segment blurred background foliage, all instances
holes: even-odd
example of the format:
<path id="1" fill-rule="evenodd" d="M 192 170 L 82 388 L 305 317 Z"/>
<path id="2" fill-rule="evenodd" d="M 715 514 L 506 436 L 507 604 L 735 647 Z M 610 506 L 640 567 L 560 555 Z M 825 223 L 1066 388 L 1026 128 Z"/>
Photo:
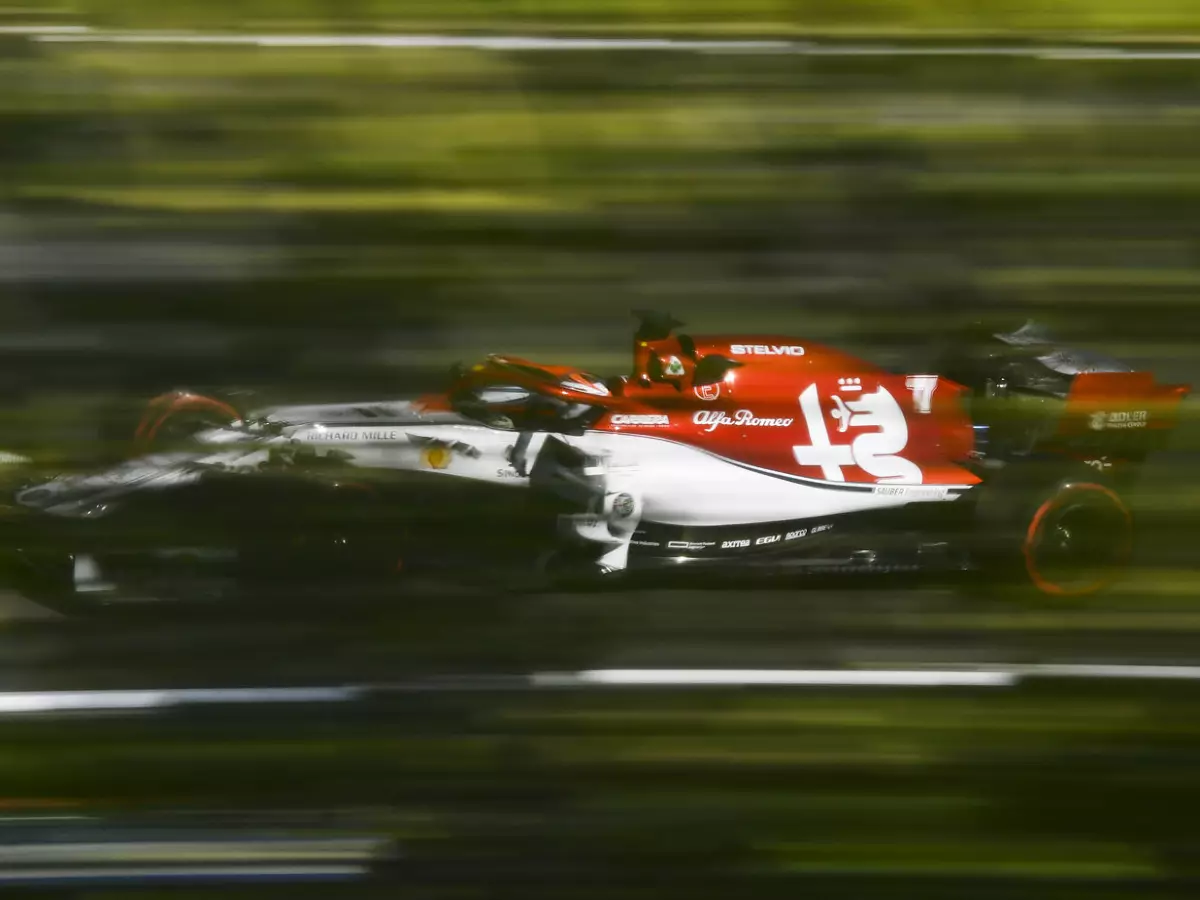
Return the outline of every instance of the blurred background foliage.
<path id="1" fill-rule="evenodd" d="M 1188 311 L 1197 285 L 1195 230 L 1200 67 L 1194 60 L 1119 61 L 991 56 L 811 56 L 786 53 L 261 47 L 47 42 L 0 34 L 0 284 L 5 296 L 0 331 L 18 357 L 46 363 L 44 377 L 92 385 L 132 382 L 141 390 L 220 371 L 227 380 L 322 385 L 343 380 L 376 390 L 488 350 L 568 357 L 600 368 L 625 368 L 630 307 L 669 307 L 696 328 L 794 331 L 897 355 L 918 349 L 958 311 L 990 304 L 1067 325 L 1070 335 L 1137 356 L 1182 354 L 1200 325 Z M 1010 31 L 1020 35 L 1178 31 L 1200 13 L 1184 2 L 1116 3 L 647 3 L 146 3 L 89 3 L 42 21 L 236 30 L 359 30 L 486 25 L 547 33 L 561 26 L 731 29 L 770 38 L 837 28 Z"/>
<path id="2" fill-rule="evenodd" d="M 435 381 L 449 363 L 497 350 L 624 370 L 634 307 L 667 307 L 696 329 L 796 332 L 897 360 L 913 358 L 952 322 L 986 310 L 1047 319 L 1070 337 L 1153 365 L 1163 378 L 1191 379 L 1199 334 L 1200 61 L 985 55 L 809 55 L 777 52 L 559 51 L 119 44 L 40 40 L 0 30 L 0 382 L 7 390 L 5 446 L 37 432 L 78 441 L 94 405 L 187 381 L 256 387 L 302 396 L 401 395 Z M 796 895 L 795 873 L 826 895 L 863 896 L 863 877 L 879 896 L 1190 896 L 1198 843 L 1190 807 L 1197 742 L 1194 693 L 1149 686 L 1124 694 L 1086 689 L 921 699 L 898 695 L 523 701 L 425 699 L 361 728 L 318 717 L 281 724 L 253 713 L 237 723 L 5 725 L 0 777 L 12 799 L 142 811 L 210 804 L 387 804 L 420 857 L 460 876 L 504 870 L 512 894 L 638 895 L 667 882 L 688 896 L 738 896 L 749 874 L 760 894 Z M 261 32 L 470 31 L 846 39 L 913 47 L 917 41 L 1193 41 L 1200 19 L 1196 2 L 893 0 L 492 0 L 307 0 L 82 0 L 69 8 L 0 13 L 0 22 Z M 757 618 L 736 589 L 709 601 L 703 634 L 695 597 L 590 601 L 624 623 L 626 634 L 593 633 L 595 660 L 662 660 L 669 644 L 685 665 L 722 646 L 742 665 L 822 660 L 967 657 L 1003 634 L 998 653 L 1064 654 L 1103 631 L 1098 659 L 1136 651 L 1187 660 L 1196 634 L 1193 530 L 1173 529 L 1177 570 L 1153 573 L 1103 610 L 1055 612 L 891 599 L 851 614 L 826 597 L 800 609 L 786 593 Z M 121 633 L 112 658 L 70 669 L 71 655 L 10 634 L 20 677 L 76 679 L 167 677 L 144 661 L 158 647 L 189 678 L 235 660 L 265 668 L 261 626 L 237 625 L 235 645 Z M 580 636 L 505 621 L 485 638 L 461 636 L 470 614 L 408 651 L 423 664 L 581 649 Z M 279 649 L 270 664 L 337 678 L 328 627 Z M 393 665 L 411 620 L 374 633 L 363 623 L 341 650 Z M 1190 511 L 1196 494 L 1177 466 L 1159 499 Z M 854 623 L 820 624 L 831 607 Z M 98 652 L 86 628 L 76 645 Z"/>

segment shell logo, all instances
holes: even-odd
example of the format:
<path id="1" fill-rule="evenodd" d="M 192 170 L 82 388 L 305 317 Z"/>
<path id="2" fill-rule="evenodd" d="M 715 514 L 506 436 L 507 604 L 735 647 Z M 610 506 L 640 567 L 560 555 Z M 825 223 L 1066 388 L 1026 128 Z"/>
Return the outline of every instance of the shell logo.
<path id="1" fill-rule="evenodd" d="M 423 449 L 421 453 L 422 462 L 430 468 L 439 470 L 446 469 L 450 464 L 452 457 L 452 452 L 450 448 L 442 445 L 435 445 Z"/>

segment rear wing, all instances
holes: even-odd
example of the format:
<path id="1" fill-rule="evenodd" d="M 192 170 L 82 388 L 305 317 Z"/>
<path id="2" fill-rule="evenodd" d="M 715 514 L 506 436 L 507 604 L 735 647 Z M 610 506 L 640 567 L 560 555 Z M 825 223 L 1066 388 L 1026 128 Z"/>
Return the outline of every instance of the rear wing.
<path id="1" fill-rule="evenodd" d="M 1058 438 L 1151 449 L 1160 447 L 1178 424 L 1183 399 L 1191 392 L 1191 384 L 1157 384 L 1153 374 L 1148 372 L 1098 372 L 1080 374 L 1074 378 L 1058 426 Z"/>

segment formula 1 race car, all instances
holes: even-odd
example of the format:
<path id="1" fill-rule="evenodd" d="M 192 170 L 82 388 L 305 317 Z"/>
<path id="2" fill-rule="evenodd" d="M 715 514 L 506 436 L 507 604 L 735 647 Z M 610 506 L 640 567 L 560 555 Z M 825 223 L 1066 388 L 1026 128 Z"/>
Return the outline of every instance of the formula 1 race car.
<path id="1" fill-rule="evenodd" d="M 58 604 L 160 590 L 188 579 L 261 589 L 357 578 L 385 581 L 421 572 L 494 583 L 523 572 L 544 583 L 612 581 L 652 571 L 752 569 L 763 572 L 975 571 L 1049 595 L 1080 596 L 1101 590 L 1118 577 L 1131 556 L 1134 533 L 1127 487 L 1149 454 L 1164 445 L 1190 386 L 1157 384 L 1154 375 L 1057 344 L 1033 325 L 965 338 L 927 370 L 898 373 L 803 339 L 766 335 L 689 335 L 668 314 L 640 313 L 631 375 L 604 378 L 573 368 L 498 355 L 454 372 L 446 392 L 412 399 L 240 410 L 222 399 L 180 390 L 153 399 L 138 425 L 132 458 L 100 471 L 27 481 L 11 494 L 3 541 L 32 596 Z"/>

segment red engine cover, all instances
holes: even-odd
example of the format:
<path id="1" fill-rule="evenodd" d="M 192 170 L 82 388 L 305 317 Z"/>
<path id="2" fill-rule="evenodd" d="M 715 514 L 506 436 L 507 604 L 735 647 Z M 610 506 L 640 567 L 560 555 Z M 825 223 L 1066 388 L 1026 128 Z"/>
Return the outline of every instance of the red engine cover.
<path id="1" fill-rule="evenodd" d="M 654 342 L 641 342 L 635 350 L 635 377 L 627 381 L 598 427 L 614 431 L 643 433 L 690 443 L 726 457 L 763 468 L 830 482 L 960 485 L 976 484 L 979 478 L 955 462 L 965 460 L 974 447 L 973 429 L 961 401 L 964 387 L 936 375 L 891 373 L 842 351 L 777 336 L 698 336 L 681 342 L 677 336 Z M 715 353 L 740 363 L 718 384 L 694 386 L 691 381 L 696 361 Z M 682 364 L 683 375 L 652 380 L 644 377 L 647 360 L 654 357 Z"/>
<path id="2" fill-rule="evenodd" d="M 636 342 L 634 376 L 605 382 L 570 367 L 546 366 L 511 357 L 494 357 L 463 374 L 454 390 L 501 384 L 518 386 L 573 403 L 585 403 L 605 410 L 592 427 L 602 430 L 651 436 L 690 444 L 743 464 L 831 483 L 973 485 L 981 480 L 961 465 L 974 448 L 973 427 L 961 403 L 963 386 L 935 375 L 891 373 L 851 355 L 822 346 L 770 335 L 685 337 L 673 335 L 662 340 Z M 695 384 L 693 379 L 698 361 L 716 355 L 738 363 L 716 384 Z M 447 408 L 448 398 L 426 398 L 428 408 Z"/>

